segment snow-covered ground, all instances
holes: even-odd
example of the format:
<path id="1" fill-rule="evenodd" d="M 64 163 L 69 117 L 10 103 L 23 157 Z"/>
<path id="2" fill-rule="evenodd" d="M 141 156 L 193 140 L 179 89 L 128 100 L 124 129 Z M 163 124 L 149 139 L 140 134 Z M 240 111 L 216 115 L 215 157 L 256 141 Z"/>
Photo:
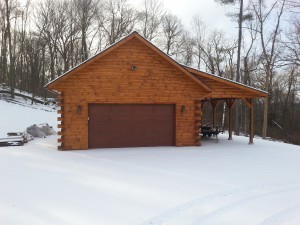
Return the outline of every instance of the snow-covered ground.
<path id="1" fill-rule="evenodd" d="M 233 141 L 228 141 L 226 135 L 220 135 L 218 144 L 213 140 L 203 140 L 201 147 L 160 147 L 109 149 L 99 149 L 84 151 L 57 151 L 56 136 L 35 140 L 21 147 L 0 147 L 0 224 L 7 225 L 106 225 L 199 225 L 203 224 L 238 225 L 300 225 L 300 146 L 255 139 L 255 145 L 248 145 L 248 138 L 235 136 Z M 56 113 L 44 114 L 39 110 L 36 115 L 32 113 L 33 117 L 38 117 L 51 124 L 52 116 L 56 118 Z M 19 116 L 16 120 L 29 120 L 29 118 Z"/>

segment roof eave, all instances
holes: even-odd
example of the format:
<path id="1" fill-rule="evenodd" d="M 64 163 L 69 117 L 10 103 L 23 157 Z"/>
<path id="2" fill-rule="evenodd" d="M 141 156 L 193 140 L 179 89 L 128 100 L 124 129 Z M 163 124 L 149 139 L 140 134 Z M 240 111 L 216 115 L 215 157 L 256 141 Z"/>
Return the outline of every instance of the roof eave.
<path id="1" fill-rule="evenodd" d="M 265 91 L 249 86 L 226 78 L 217 76 L 216 75 L 201 71 L 194 68 L 183 65 L 181 66 L 185 67 L 189 72 L 193 72 L 200 76 L 202 75 L 200 73 L 208 75 L 212 78 L 214 78 L 220 80 L 221 82 L 228 83 L 228 82 L 235 86 L 239 86 L 245 88 L 249 91 L 258 95 L 260 96 L 258 97 L 268 97 L 269 95 L 269 93 Z"/>

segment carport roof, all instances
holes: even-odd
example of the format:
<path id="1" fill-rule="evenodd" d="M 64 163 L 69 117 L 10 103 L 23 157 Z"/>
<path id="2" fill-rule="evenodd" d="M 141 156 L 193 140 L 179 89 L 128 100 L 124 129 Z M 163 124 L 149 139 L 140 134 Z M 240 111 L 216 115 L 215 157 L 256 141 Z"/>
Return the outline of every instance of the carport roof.
<path id="1" fill-rule="evenodd" d="M 202 78 L 201 77 L 207 78 L 212 80 L 217 81 L 226 85 L 240 89 L 244 91 L 249 92 L 253 94 L 257 95 L 257 97 L 266 97 L 268 96 L 268 92 L 250 86 L 222 77 L 212 74 L 198 70 L 194 68 L 183 65 L 182 66 L 184 67 L 192 74 L 196 77 Z"/>

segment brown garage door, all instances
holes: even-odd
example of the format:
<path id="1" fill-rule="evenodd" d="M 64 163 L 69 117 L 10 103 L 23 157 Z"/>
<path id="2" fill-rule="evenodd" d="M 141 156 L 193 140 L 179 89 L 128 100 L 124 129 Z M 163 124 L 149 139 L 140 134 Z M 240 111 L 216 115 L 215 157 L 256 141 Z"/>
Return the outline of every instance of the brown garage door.
<path id="1" fill-rule="evenodd" d="M 171 146 L 175 145 L 175 105 L 154 105 L 128 104 L 124 105 L 116 104 L 89 104 L 89 148 L 121 147 L 135 147 L 158 146 Z"/>

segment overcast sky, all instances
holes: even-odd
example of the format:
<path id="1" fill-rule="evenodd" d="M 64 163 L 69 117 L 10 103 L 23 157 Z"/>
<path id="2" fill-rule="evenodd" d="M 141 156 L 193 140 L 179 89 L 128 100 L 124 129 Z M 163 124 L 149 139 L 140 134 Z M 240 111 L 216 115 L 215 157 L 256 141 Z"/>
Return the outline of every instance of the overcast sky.
<path id="1" fill-rule="evenodd" d="M 165 9 L 170 12 L 178 16 L 182 21 L 184 25 L 187 30 L 191 30 L 191 26 L 190 26 L 192 19 L 194 15 L 199 15 L 203 21 L 209 29 L 216 29 L 223 30 L 227 36 L 237 35 L 237 24 L 231 21 L 226 15 L 226 13 L 232 11 L 234 8 L 230 6 L 225 7 L 216 3 L 215 0 L 160 0 L 163 4 Z M 129 4 L 137 8 L 141 5 L 142 0 L 128 0 Z M 31 2 L 36 2 L 39 0 L 31 0 Z M 29 0 L 21 0 L 21 2 L 25 2 Z"/>
<path id="2" fill-rule="evenodd" d="M 191 30 L 190 24 L 193 16 L 198 14 L 202 19 L 209 29 L 216 29 L 223 30 L 228 35 L 234 35 L 237 33 L 236 28 L 237 24 L 233 22 L 226 16 L 226 12 L 232 11 L 234 7 L 225 7 L 218 4 L 213 0 L 161 0 L 163 3 L 165 8 L 174 14 L 180 17 L 186 28 L 186 29 Z M 129 3 L 137 7 L 141 4 L 141 0 L 129 0 Z"/>

